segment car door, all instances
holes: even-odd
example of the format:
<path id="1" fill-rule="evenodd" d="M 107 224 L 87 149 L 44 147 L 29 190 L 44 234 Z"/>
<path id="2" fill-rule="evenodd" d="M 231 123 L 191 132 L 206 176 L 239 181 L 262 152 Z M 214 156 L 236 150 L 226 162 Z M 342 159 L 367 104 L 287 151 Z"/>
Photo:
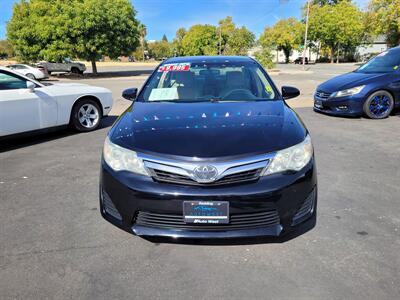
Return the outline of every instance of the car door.
<path id="1" fill-rule="evenodd" d="M 24 132 L 50 127 L 55 126 L 57 122 L 57 103 L 53 97 L 46 92 L 45 87 L 38 86 L 33 92 L 27 88 L 27 82 L 28 80 L 13 73 L 4 70 L 0 70 L 0 136 L 2 136 Z"/>

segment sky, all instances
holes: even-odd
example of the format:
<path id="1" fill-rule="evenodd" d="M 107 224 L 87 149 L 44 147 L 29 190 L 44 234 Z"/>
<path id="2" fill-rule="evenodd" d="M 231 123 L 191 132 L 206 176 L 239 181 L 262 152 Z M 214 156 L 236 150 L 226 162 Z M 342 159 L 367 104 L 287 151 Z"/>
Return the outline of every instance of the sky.
<path id="1" fill-rule="evenodd" d="M 198 24 L 208 24 L 217 25 L 218 21 L 228 16 L 232 16 L 234 22 L 239 26 L 243 25 L 247 27 L 258 37 L 266 26 L 272 25 L 280 19 L 291 17 L 300 18 L 301 14 L 301 8 L 306 2 L 306 0 L 131 0 L 132 4 L 137 12 L 137 17 L 142 23 L 146 25 L 148 34 L 146 38 L 149 40 L 160 40 L 164 33 L 170 41 L 175 35 L 176 30 L 181 27 L 188 29 L 191 25 Z M 4 39 L 6 34 L 6 22 L 11 18 L 13 4 L 19 0 L 0 0 L 0 39 Z M 364 8 L 368 0 L 356 0 L 355 2 L 362 8 Z"/>

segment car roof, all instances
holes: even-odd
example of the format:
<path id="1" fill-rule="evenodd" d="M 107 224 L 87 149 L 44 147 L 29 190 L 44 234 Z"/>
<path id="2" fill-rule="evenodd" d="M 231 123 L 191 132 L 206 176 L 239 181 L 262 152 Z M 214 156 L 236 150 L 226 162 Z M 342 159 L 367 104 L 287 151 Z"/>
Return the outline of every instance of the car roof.
<path id="1" fill-rule="evenodd" d="M 203 62 L 208 63 L 212 63 L 233 62 L 253 62 L 255 61 L 251 58 L 247 56 L 184 56 L 182 57 L 174 57 L 166 59 L 163 63 L 199 63 Z"/>

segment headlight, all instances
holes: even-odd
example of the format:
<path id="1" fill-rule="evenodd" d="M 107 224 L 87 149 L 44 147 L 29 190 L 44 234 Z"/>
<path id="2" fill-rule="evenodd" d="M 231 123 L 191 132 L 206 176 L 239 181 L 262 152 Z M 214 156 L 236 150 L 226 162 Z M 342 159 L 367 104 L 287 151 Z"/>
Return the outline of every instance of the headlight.
<path id="1" fill-rule="evenodd" d="M 361 86 L 360 86 L 344 90 L 343 90 L 333 93 L 331 97 L 339 97 L 355 95 L 361 92 L 365 85 Z"/>
<path id="2" fill-rule="evenodd" d="M 145 168 L 142 159 L 138 158 L 136 152 L 127 149 L 114 144 L 110 141 L 108 137 L 107 137 L 104 144 L 103 153 L 103 157 L 108 166 L 109 166 L 115 171 L 128 171 L 139 174 L 149 176 L 149 175 Z"/>
<path id="3" fill-rule="evenodd" d="M 311 136 L 307 135 L 303 142 L 288 148 L 278 151 L 263 173 L 262 176 L 268 175 L 280 172 L 289 171 L 298 171 L 305 167 L 312 157 L 313 153 L 313 148 L 310 137 Z"/>

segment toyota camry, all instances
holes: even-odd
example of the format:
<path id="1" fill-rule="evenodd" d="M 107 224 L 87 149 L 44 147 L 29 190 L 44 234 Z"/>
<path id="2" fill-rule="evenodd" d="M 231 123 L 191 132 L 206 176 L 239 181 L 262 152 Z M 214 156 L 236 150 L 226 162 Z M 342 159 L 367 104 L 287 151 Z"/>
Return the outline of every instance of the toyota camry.
<path id="1" fill-rule="evenodd" d="M 179 238 L 221 238 L 271 236 L 280 236 L 315 222 L 317 197 L 317 178 L 311 137 L 298 115 L 284 101 L 299 95 L 299 90 L 293 87 L 284 86 L 280 92 L 260 64 L 249 57 L 182 57 L 168 59 L 158 66 L 139 92 L 134 88 L 123 91 L 123 97 L 134 102 L 121 116 L 111 129 L 105 141 L 101 165 L 100 194 L 101 215 L 111 223 L 131 233 L 141 236 L 161 236 Z"/>
<path id="2" fill-rule="evenodd" d="M 352 72 L 335 77 L 321 84 L 317 89 L 314 96 L 314 111 L 335 115 L 352 116 L 362 116 L 363 114 L 374 119 L 382 119 L 388 117 L 395 107 L 400 107 L 400 46 L 381 53 L 356 70 Z"/>

